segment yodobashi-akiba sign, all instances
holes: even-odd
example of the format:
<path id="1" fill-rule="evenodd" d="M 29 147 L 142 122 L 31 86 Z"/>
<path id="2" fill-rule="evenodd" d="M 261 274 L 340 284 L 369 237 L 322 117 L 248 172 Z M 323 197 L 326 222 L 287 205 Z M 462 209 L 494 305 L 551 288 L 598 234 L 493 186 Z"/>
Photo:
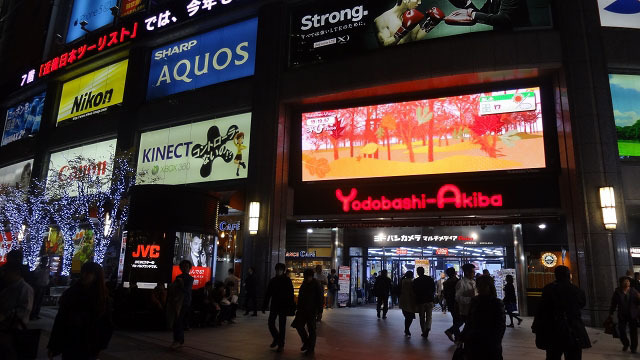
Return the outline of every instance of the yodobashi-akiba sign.
<path id="1" fill-rule="evenodd" d="M 137 169 L 138 175 L 137 184 L 168 184 L 172 185 L 242 178 L 246 178 L 249 161 L 250 139 L 251 113 L 237 115 L 149 132 L 143 133 L 141 137 Z"/>
<path id="2" fill-rule="evenodd" d="M 447 184 L 440 187 L 436 194 L 411 194 L 405 197 L 386 197 L 388 196 L 374 197 L 370 196 L 364 197 L 359 197 L 357 188 L 351 188 L 349 192 L 345 195 L 341 188 L 335 191 L 336 199 L 342 204 L 342 211 L 346 213 L 353 211 L 358 212 L 387 211 L 415 211 L 435 209 L 463 209 L 486 208 L 501 208 L 503 204 L 503 199 L 502 194 L 484 194 L 481 192 L 463 192 L 458 186 L 451 184 Z"/>
<path id="3" fill-rule="evenodd" d="M 258 19 L 256 18 L 235 24 L 155 49 L 151 53 L 151 61 L 147 95 L 147 99 L 153 99 L 226 81 L 253 75 L 255 66 L 255 57 Z"/>

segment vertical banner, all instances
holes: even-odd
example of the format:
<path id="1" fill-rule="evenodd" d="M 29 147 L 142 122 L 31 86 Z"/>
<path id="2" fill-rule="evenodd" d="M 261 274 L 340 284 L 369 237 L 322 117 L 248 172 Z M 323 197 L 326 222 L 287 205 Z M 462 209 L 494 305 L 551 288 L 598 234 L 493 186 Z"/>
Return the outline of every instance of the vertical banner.
<path id="1" fill-rule="evenodd" d="M 350 266 L 339 266 L 339 280 L 338 303 L 339 308 L 347 305 L 349 299 L 350 277 Z"/>

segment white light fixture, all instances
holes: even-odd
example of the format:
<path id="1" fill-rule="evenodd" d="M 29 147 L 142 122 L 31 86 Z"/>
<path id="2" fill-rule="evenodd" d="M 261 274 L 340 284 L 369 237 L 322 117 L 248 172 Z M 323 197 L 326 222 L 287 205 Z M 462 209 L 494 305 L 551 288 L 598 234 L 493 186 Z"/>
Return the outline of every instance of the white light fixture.
<path id="1" fill-rule="evenodd" d="M 312 228 L 308 228 L 307 231 L 308 235 L 309 234 L 313 233 L 313 229 Z"/>
<path id="2" fill-rule="evenodd" d="M 538 225 L 539 229 L 544 229 L 546 228 L 546 224 L 542 223 Z"/>
<path id="3" fill-rule="evenodd" d="M 602 209 L 603 221 L 606 230 L 615 230 L 617 226 L 617 219 L 615 205 L 615 197 L 614 188 L 610 186 L 605 187 L 601 187 L 599 188 L 601 208 Z"/>
<path id="4" fill-rule="evenodd" d="M 111 219 L 109 213 L 106 213 L 105 216 L 104 228 L 104 232 L 103 232 L 105 237 L 110 233 L 111 227 Z"/>
<path id="5" fill-rule="evenodd" d="M 249 231 L 251 235 L 256 235 L 258 231 L 259 227 L 259 223 L 260 203 L 258 202 L 250 202 L 249 213 Z"/>
<path id="6" fill-rule="evenodd" d="M 478 234 L 474 232 L 474 233 L 471 234 L 471 236 L 473 240 L 477 240 L 478 238 Z"/>

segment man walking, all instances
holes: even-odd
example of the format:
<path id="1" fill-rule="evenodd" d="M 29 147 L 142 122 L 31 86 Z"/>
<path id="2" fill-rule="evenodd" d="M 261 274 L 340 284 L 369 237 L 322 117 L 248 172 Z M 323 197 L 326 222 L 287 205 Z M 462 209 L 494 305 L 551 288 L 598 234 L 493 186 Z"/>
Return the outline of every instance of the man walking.
<path id="1" fill-rule="evenodd" d="M 468 263 L 462 266 L 463 273 L 463 277 L 456 285 L 456 291 L 455 300 L 459 316 L 458 318 L 458 322 L 454 323 L 454 327 L 453 331 L 457 339 L 460 333 L 460 327 L 466 322 L 469 312 L 472 298 L 476 296 L 475 275 L 475 265 Z"/>
<path id="2" fill-rule="evenodd" d="M 453 323 L 451 327 L 444 332 L 452 342 L 455 342 L 454 334 L 459 336 L 459 325 L 456 329 L 456 326 L 460 321 L 458 312 L 455 305 L 455 300 L 456 286 L 459 280 L 456 274 L 455 268 L 447 268 L 445 272 L 448 277 L 443 286 L 443 294 L 445 305 L 451 314 L 453 319 Z"/>
<path id="3" fill-rule="evenodd" d="M 425 275 L 425 269 L 422 267 L 418 267 L 417 270 L 418 277 L 413 282 L 413 288 L 416 299 L 416 302 L 419 315 L 421 329 L 423 337 L 427 338 L 431 329 L 433 305 L 435 290 L 435 281 L 429 276 Z"/>
<path id="4" fill-rule="evenodd" d="M 318 314 L 322 309 L 323 305 L 323 288 L 319 281 L 314 278 L 314 272 L 311 268 L 304 271 L 304 281 L 300 287 L 299 292 L 296 316 L 291 326 L 296 328 L 299 334 L 303 344 L 301 351 L 305 351 L 306 356 L 314 353 L 316 341 L 316 318 Z"/>
<path id="5" fill-rule="evenodd" d="M 270 347 L 273 348 L 277 346 L 277 352 L 282 352 L 284 348 L 286 328 L 286 317 L 292 313 L 295 309 L 294 292 L 292 281 L 285 273 L 285 265 L 282 263 L 277 263 L 275 267 L 276 275 L 269 282 L 264 300 L 263 309 L 264 314 L 271 299 L 270 310 L 268 321 L 268 327 L 273 339 Z M 278 329 L 275 325 L 276 319 L 278 319 Z"/>
<path id="6" fill-rule="evenodd" d="M 319 283 L 322 290 L 322 300 L 323 304 L 320 309 L 321 310 L 317 313 L 317 317 L 316 321 L 321 321 L 323 315 L 324 301 L 324 292 L 325 288 L 328 284 L 328 280 L 327 276 L 323 274 L 322 267 L 321 265 L 317 265 L 315 268 L 315 272 L 314 277 Z"/>
<path id="7" fill-rule="evenodd" d="M 331 269 L 331 273 L 328 277 L 328 284 L 327 289 L 328 287 L 327 304 L 327 309 L 335 306 L 337 294 L 339 289 L 338 277 L 335 269 Z"/>
<path id="8" fill-rule="evenodd" d="M 389 299 L 391 288 L 391 279 L 387 275 L 387 269 L 381 271 L 381 274 L 376 279 L 373 292 L 377 299 L 377 317 L 380 318 L 380 313 L 382 309 L 382 318 L 385 319 L 388 311 L 388 307 Z"/>

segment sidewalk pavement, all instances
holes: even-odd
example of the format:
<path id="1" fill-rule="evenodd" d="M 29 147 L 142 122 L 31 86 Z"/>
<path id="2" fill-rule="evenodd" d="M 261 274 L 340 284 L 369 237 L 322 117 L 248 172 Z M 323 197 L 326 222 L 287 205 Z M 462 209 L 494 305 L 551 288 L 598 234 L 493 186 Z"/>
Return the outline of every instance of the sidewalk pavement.
<path id="1" fill-rule="evenodd" d="M 323 320 L 318 326 L 318 336 L 315 359 L 355 360 L 360 359 L 451 359 L 455 348 L 443 332 L 451 323 L 451 317 L 438 312 L 433 313 L 432 332 L 427 340 L 420 336 L 419 321 L 415 320 L 411 328 L 412 338 L 404 337 L 404 318 L 398 309 L 390 310 L 386 320 L 377 319 L 375 309 L 367 307 L 324 310 Z M 267 327 L 267 316 L 260 313 L 258 317 L 244 316 L 239 310 L 237 323 L 213 328 L 193 329 L 185 333 L 185 345 L 181 350 L 175 351 L 168 348 L 172 338 L 171 332 L 149 332 L 117 331 L 114 335 L 109 348 L 100 355 L 100 360 L 134 360 L 213 359 L 282 360 L 307 358 L 299 351 L 301 343 L 296 331 L 292 327 L 287 328 L 285 351 L 277 354 L 269 348 L 271 340 Z M 507 329 L 503 342 L 503 359 L 524 359 L 528 360 L 545 359 L 545 353 L 535 347 L 534 336 L 530 329 L 532 318 L 525 318 L 521 326 Z M 608 360 L 629 359 L 640 359 L 640 354 L 622 353 L 619 340 L 603 333 L 601 329 L 588 329 L 593 347 L 583 352 L 583 360 L 604 359 Z M 34 328 L 43 328 L 39 357 L 46 360 L 46 344 L 56 310 L 43 308 L 42 319 L 30 324 Z"/>

